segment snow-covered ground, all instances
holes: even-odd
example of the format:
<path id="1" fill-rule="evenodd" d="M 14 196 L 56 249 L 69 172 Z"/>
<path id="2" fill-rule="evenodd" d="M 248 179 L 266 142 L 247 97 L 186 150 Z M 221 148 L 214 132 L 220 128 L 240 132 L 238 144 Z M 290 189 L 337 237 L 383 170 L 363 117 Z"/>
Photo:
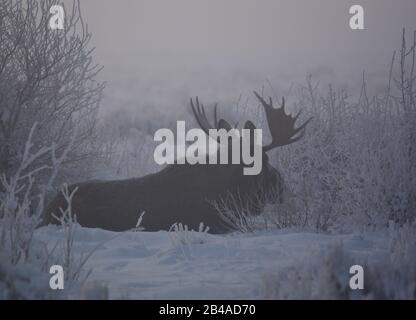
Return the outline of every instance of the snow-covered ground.
<path id="1" fill-rule="evenodd" d="M 387 237 L 372 233 L 364 237 L 359 235 L 335 235 L 289 231 L 273 231 L 244 234 L 215 235 L 192 232 L 130 232 L 118 233 L 95 229 L 89 229 L 79 227 L 74 245 L 77 254 L 95 251 L 84 267 L 93 270 L 85 286 L 99 284 L 108 289 L 109 298 L 160 299 L 242 299 L 308 297 L 320 298 L 322 290 L 319 283 L 326 279 L 337 282 L 338 291 L 349 290 L 348 284 L 350 278 L 349 267 L 357 261 L 364 261 L 364 269 L 382 262 L 388 256 L 389 242 Z M 55 226 L 47 226 L 36 231 L 36 238 L 52 246 L 64 238 L 63 229 Z M 326 296 L 321 298 L 341 298 L 338 293 L 333 296 L 326 290 Z M 335 253 L 341 247 L 342 253 Z"/>

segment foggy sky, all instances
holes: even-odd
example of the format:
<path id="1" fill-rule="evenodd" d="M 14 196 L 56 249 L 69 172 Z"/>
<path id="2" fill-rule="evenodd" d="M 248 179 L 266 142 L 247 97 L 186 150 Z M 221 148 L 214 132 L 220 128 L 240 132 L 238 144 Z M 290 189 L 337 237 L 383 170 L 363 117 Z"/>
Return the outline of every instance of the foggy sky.
<path id="1" fill-rule="evenodd" d="M 97 61 L 105 67 L 101 77 L 109 82 L 110 91 L 117 81 L 127 82 L 131 79 L 139 79 L 142 84 L 137 90 L 144 91 L 157 77 L 161 83 L 161 92 L 168 90 L 179 91 L 175 84 L 181 82 L 184 96 L 191 90 L 201 91 L 203 87 L 209 94 L 219 92 L 224 85 L 231 85 L 227 90 L 233 97 L 247 89 L 245 83 L 259 84 L 271 79 L 279 83 L 288 83 L 302 79 L 311 72 L 317 78 L 323 77 L 342 84 L 358 82 L 364 68 L 369 76 L 385 78 L 393 51 L 399 48 L 402 27 L 407 27 L 409 38 L 416 25 L 416 0 L 362 0 L 354 1 L 336 0 L 149 0 L 82 0 L 83 15 L 93 34 L 92 44 L 96 47 L 95 56 Z M 349 7 L 354 4 L 363 5 L 365 12 L 365 30 L 350 30 L 349 25 Z"/>
<path id="2" fill-rule="evenodd" d="M 416 1 L 412 0 L 333 1 L 299 0 L 159 0 L 82 0 L 84 15 L 94 36 L 94 43 L 97 47 L 97 56 L 108 69 L 151 67 L 238 67 L 293 67 L 301 69 L 312 69 L 323 66 L 339 67 L 343 70 L 378 67 L 386 65 L 394 48 L 398 46 L 401 28 L 406 26 L 410 33 L 416 26 Z M 365 30 L 350 31 L 348 24 L 349 15 L 348 8 L 353 4 L 361 4 L 365 11 Z"/>

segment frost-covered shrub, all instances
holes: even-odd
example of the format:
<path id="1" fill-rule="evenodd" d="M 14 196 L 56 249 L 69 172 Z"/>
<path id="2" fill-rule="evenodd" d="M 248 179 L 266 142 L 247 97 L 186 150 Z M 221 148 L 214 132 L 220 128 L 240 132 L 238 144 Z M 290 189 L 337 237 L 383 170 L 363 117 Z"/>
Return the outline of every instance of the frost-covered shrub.
<path id="1" fill-rule="evenodd" d="M 191 229 L 190 230 L 188 226 L 181 223 L 177 223 L 173 224 L 169 230 L 169 233 L 172 245 L 175 249 L 179 250 L 180 253 L 184 258 L 189 259 L 193 254 L 193 245 L 201 244 L 205 243 L 208 235 L 209 227 L 205 225 L 201 222 L 197 231 Z"/>
<path id="2" fill-rule="evenodd" d="M 384 254 L 380 253 L 379 258 L 360 255 L 357 256 L 346 250 L 342 243 L 326 249 L 322 248 L 319 252 L 305 258 L 297 264 L 267 272 L 262 276 L 259 290 L 260 294 L 259 298 L 270 299 L 416 299 L 416 223 L 402 225 L 390 223 L 389 228 L 389 247 Z M 352 290 L 349 286 L 350 277 L 352 276 L 349 272 L 351 265 L 362 265 L 364 272 L 364 290 Z"/>
<path id="3" fill-rule="evenodd" d="M 288 228 L 299 225 L 301 221 L 297 218 L 294 205 L 293 196 L 286 186 L 283 196 L 284 201 L 279 201 L 277 194 L 274 190 L 268 191 L 264 191 L 260 199 L 253 199 L 253 205 L 249 205 L 246 198 L 243 202 L 239 194 L 228 193 L 225 197 L 217 201 L 212 201 L 211 203 L 218 213 L 223 223 L 232 230 L 245 233 L 260 230 L 264 230 Z M 259 214 L 253 214 L 250 208 L 255 207 L 255 203 L 264 203 L 264 207 Z"/>
<path id="4" fill-rule="evenodd" d="M 50 147 L 44 147 L 34 151 L 32 138 L 37 125 L 35 122 L 30 132 L 27 140 L 24 146 L 22 160 L 17 169 L 15 174 L 9 177 L 2 172 L 0 178 L 0 183 L 3 191 L 0 195 L 0 248 L 3 253 L 8 256 L 9 261 L 14 265 L 21 262 L 26 263 L 30 257 L 30 253 L 32 249 L 34 231 L 39 225 L 41 221 L 45 202 L 46 193 L 51 190 L 52 185 L 57 175 L 59 168 L 66 156 L 71 145 L 57 158 L 56 149 L 54 144 Z M 37 176 L 45 171 L 49 171 L 49 178 L 44 185 L 38 187 L 35 191 L 33 187 Z M 50 152 L 52 160 L 50 164 L 33 168 L 32 165 L 41 157 Z"/>
<path id="5" fill-rule="evenodd" d="M 218 210 L 228 223 L 237 230 L 244 232 L 273 227 L 283 228 L 289 226 L 293 226 L 320 231 L 355 231 L 369 226 L 386 228 L 390 220 L 402 224 L 416 219 L 416 147 L 416 91 L 414 87 L 414 72 L 411 66 L 415 63 L 416 50 L 414 42 L 407 49 L 403 30 L 403 40 L 399 58 L 394 54 L 390 69 L 386 76 L 386 89 L 372 97 L 368 97 L 368 81 L 363 73 L 361 90 L 358 96 L 345 89 L 337 89 L 331 85 L 324 89 L 308 75 L 305 85 L 294 86 L 294 95 L 286 98 L 288 112 L 293 114 L 302 109 L 304 119 L 313 118 L 307 127 L 305 137 L 297 142 L 277 149 L 269 154 L 270 164 L 278 169 L 286 184 L 286 189 L 290 191 L 289 203 L 273 206 L 267 205 L 263 214 L 253 217 L 250 212 L 233 203 L 236 199 L 225 199 L 216 204 Z M 267 125 L 260 106 L 253 104 L 236 106 L 237 112 L 257 121 L 257 127 L 265 129 Z M 271 89 L 274 100 L 279 100 Z M 262 94 L 267 96 L 267 90 Z"/>
<path id="6" fill-rule="evenodd" d="M 61 221 L 64 234 L 62 241 L 55 244 L 44 243 L 35 238 L 35 231 L 41 223 L 46 194 L 50 189 L 61 165 L 70 149 L 71 145 L 57 156 L 54 143 L 51 147 L 45 147 L 35 151 L 32 139 L 36 127 L 36 123 L 31 130 L 23 151 L 22 161 L 18 167 L 15 174 L 9 177 L 4 174 L 0 175 L 0 182 L 4 191 L 0 194 L 0 297 L 6 299 L 25 299 L 62 298 L 78 290 L 88 275 L 83 268 L 92 252 L 85 255 L 76 255 L 72 247 L 77 226 L 76 219 L 71 210 L 71 202 L 73 194 L 69 194 L 68 189 L 64 187 L 63 192 L 68 204 L 67 209 L 62 211 Z M 49 287 L 49 267 L 55 264 L 63 265 L 64 271 L 66 292 L 52 291 Z M 37 159 L 45 155 L 50 152 L 51 163 L 39 167 L 33 166 Z M 39 173 L 45 177 L 44 171 L 49 173 L 48 179 L 45 184 L 38 185 L 36 190 L 33 186 Z"/>
<path id="7" fill-rule="evenodd" d="M 51 7 L 56 4 L 56 0 L 1 0 L 0 5 L 0 127 L 0 171 L 10 176 L 16 172 L 17 167 L 21 160 L 20 146 L 24 144 L 33 123 L 38 122 L 37 132 L 32 141 L 37 148 L 56 144 L 59 151 L 66 149 L 71 140 L 75 140 L 59 173 L 57 182 L 83 177 L 90 174 L 96 165 L 99 146 L 95 138 L 98 107 L 104 85 L 96 79 L 101 67 L 94 63 L 93 52 L 90 45 L 91 35 L 81 14 L 81 1 L 75 0 L 62 3 L 65 8 L 65 29 L 60 32 L 50 32 L 49 24 Z M 49 153 L 37 158 L 36 167 L 50 162 Z M 43 180 L 43 175 L 39 173 L 37 180 Z"/>
<path id="8" fill-rule="evenodd" d="M 261 279 L 260 294 L 259 298 L 266 299 L 349 299 L 352 291 L 349 288 L 349 267 L 354 264 L 352 260 L 344 251 L 342 243 L 335 246 L 317 253 L 301 261 L 296 265 L 282 268 L 277 271 L 269 272 L 262 275 Z"/>
<path id="9" fill-rule="evenodd" d="M 369 274 L 367 282 L 370 289 L 369 297 L 376 299 L 416 299 L 416 223 L 407 223 L 401 226 L 391 222 L 389 225 L 389 253 L 388 258 L 384 260 L 378 265 L 371 268 Z"/>
<path id="10" fill-rule="evenodd" d="M 60 212 L 59 217 L 57 214 L 53 213 L 54 218 L 58 221 L 62 228 L 64 235 L 62 243 L 60 244 L 58 252 L 55 258 L 56 263 L 62 265 L 63 269 L 65 272 L 65 279 L 67 283 L 72 284 L 75 282 L 77 286 L 85 282 L 92 270 L 85 271 L 84 268 L 86 262 L 98 247 L 88 253 L 76 252 L 74 245 L 77 230 L 79 227 L 76 217 L 76 213 L 72 211 L 72 199 L 78 188 L 76 188 L 70 192 L 67 185 L 65 183 L 62 188 L 62 193 L 67 205 L 65 209 L 60 208 Z"/>
<path id="11" fill-rule="evenodd" d="M 14 265 L 10 262 L 9 257 L 2 252 L 0 255 L 0 300 L 9 299 L 44 299 L 57 298 L 59 293 L 55 291 L 50 290 L 49 285 L 49 274 L 43 270 L 42 265 L 35 262 L 21 263 Z"/>
<path id="12" fill-rule="evenodd" d="M 99 138 L 102 149 L 102 156 L 100 165 L 94 175 L 95 178 L 102 179 L 124 179 L 141 176 L 160 170 L 159 165 L 155 163 L 153 156 L 153 152 L 155 144 L 152 135 L 139 129 L 131 123 L 119 122 L 124 120 L 112 117 L 102 119 L 99 128 Z"/>
<path id="13" fill-rule="evenodd" d="M 296 97 L 292 98 L 294 108 L 303 110 L 307 117 L 313 116 L 304 139 L 294 144 L 280 149 L 273 159 L 281 170 L 288 184 L 292 188 L 296 205 L 296 215 L 306 226 L 325 231 L 339 229 L 346 231 L 356 230 L 364 226 L 380 226 L 387 227 L 388 221 L 392 220 L 400 224 L 416 219 L 416 150 L 414 146 L 416 139 L 416 107 L 415 100 L 416 92 L 413 86 L 413 74 L 410 67 L 414 61 L 416 47 L 412 45 L 406 55 L 401 54 L 399 59 L 393 58 L 389 77 L 386 78 L 386 90 L 370 99 L 367 94 L 367 81 L 364 76 L 360 95 L 355 98 L 345 90 L 336 90 L 330 85 L 326 93 L 308 76 L 305 86 L 298 86 Z M 404 40 L 400 52 L 407 50 Z"/>
<path id="14" fill-rule="evenodd" d="M 205 243 L 209 229 L 209 227 L 204 225 L 201 221 L 198 230 L 189 229 L 188 226 L 181 223 L 176 223 L 172 225 L 169 231 L 171 236 L 172 242 L 174 245 L 179 243 L 184 244 L 201 244 Z"/>

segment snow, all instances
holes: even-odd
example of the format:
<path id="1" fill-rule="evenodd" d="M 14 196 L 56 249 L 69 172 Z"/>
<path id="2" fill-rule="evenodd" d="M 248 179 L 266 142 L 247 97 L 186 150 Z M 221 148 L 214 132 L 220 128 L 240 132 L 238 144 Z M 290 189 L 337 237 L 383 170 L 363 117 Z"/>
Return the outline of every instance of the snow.
<path id="1" fill-rule="evenodd" d="M 281 275 L 292 269 L 297 269 L 311 261 L 320 261 L 324 252 L 341 245 L 345 252 L 355 260 L 366 261 L 369 265 L 383 259 L 388 252 L 388 242 L 386 236 L 374 234 L 363 236 L 356 234 L 336 235 L 290 231 L 265 231 L 248 234 L 215 235 L 193 232 L 184 237 L 183 233 L 162 231 L 156 232 L 127 232 L 119 233 L 78 227 L 74 247 L 78 253 L 88 253 L 95 250 L 85 267 L 92 270 L 87 283 L 99 283 L 108 289 L 109 299 L 127 298 L 134 299 L 249 299 L 264 298 L 264 287 L 269 276 L 275 274 Z M 36 238 L 52 246 L 64 237 L 63 230 L 56 226 L 47 226 L 36 230 Z M 348 272 L 350 265 L 345 265 L 344 278 L 349 279 Z"/>

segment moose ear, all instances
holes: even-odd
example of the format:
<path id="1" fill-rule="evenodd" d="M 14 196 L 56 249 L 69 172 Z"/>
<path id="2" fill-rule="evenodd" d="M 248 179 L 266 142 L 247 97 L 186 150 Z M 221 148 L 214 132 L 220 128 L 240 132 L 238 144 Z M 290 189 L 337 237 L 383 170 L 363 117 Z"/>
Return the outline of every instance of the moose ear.
<path id="1" fill-rule="evenodd" d="M 226 121 L 224 119 L 220 119 L 218 123 L 218 129 L 226 129 L 228 131 L 232 129 L 231 125 Z"/>
<path id="2" fill-rule="evenodd" d="M 256 127 L 253 123 L 253 122 L 249 120 L 245 122 L 244 129 L 247 129 L 252 130 L 256 129 Z"/>

